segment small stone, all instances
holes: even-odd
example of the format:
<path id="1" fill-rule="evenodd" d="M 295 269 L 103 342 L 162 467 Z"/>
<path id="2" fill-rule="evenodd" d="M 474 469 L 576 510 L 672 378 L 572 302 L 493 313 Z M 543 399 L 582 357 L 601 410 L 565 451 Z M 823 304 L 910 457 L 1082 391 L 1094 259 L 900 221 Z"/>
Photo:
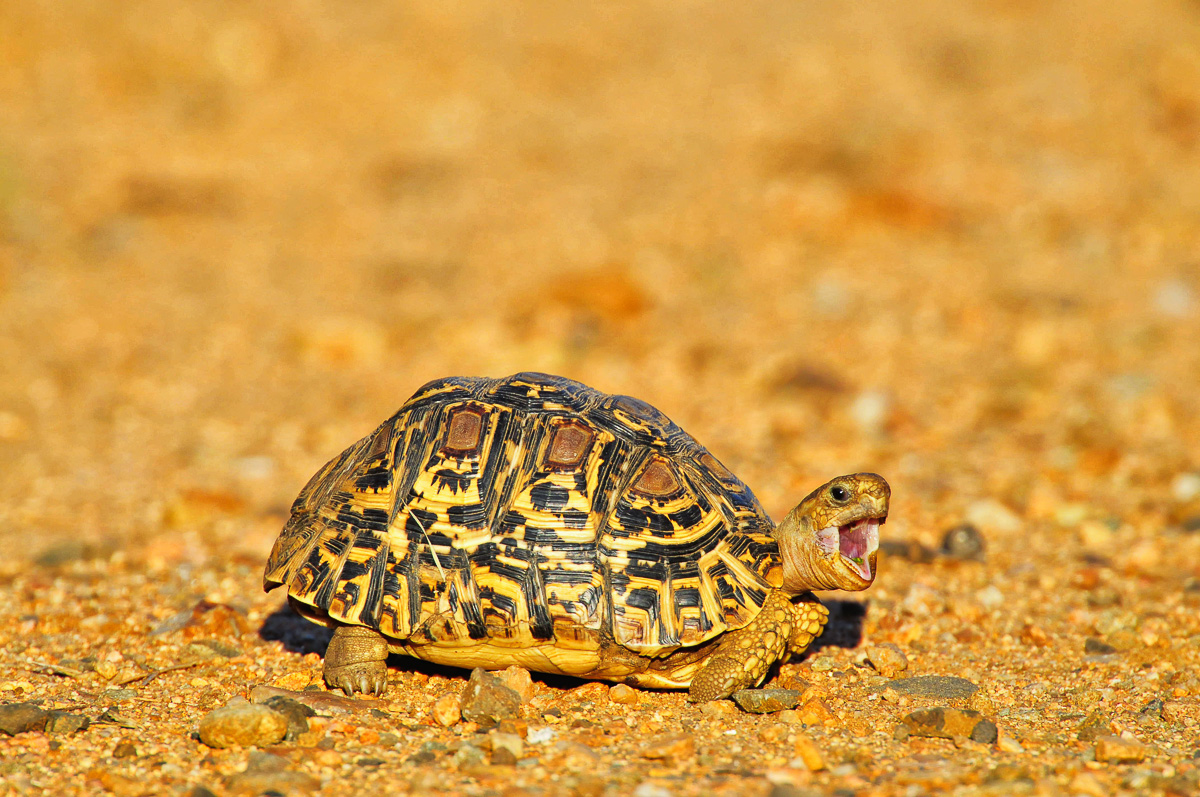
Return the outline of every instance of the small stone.
<path id="1" fill-rule="evenodd" d="M 609 699 L 611 702 L 625 705 L 635 705 L 639 699 L 639 695 L 638 691 L 624 684 L 615 684 L 609 688 Z"/>
<path id="2" fill-rule="evenodd" d="M 975 599 L 983 608 L 991 610 L 996 609 L 1003 605 L 1005 599 L 1003 593 L 994 585 L 990 585 L 975 592 Z"/>
<path id="3" fill-rule="evenodd" d="M 998 739 L 997 745 L 998 749 L 1003 752 L 1015 754 L 1024 752 L 1024 747 L 1014 738 L 1010 736 L 1004 736 Z"/>
<path id="4" fill-rule="evenodd" d="M 79 732 L 85 730 L 90 726 L 91 722 L 87 716 L 59 711 L 52 711 L 48 713 L 44 731 L 49 734 L 67 734 Z"/>
<path id="5" fill-rule="evenodd" d="M 898 646 L 892 643 L 882 643 L 868 647 L 867 652 L 867 661 L 882 675 L 889 678 L 893 678 L 908 668 L 908 661 L 905 655 Z"/>
<path id="6" fill-rule="evenodd" d="M 1069 783 L 1068 790 L 1071 795 L 1083 795 L 1083 797 L 1109 797 L 1112 791 L 1093 773 L 1084 771 L 1076 774 Z"/>
<path id="7" fill-rule="evenodd" d="M 717 717 L 729 716 L 737 713 L 737 709 L 732 702 L 725 700 L 718 700 L 705 703 L 700 706 L 700 711 L 702 715 L 712 718 Z"/>
<path id="8" fill-rule="evenodd" d="M 23 703 L 0 704 L 0 731 L 11 736 L 26 732 L 41 731 L 45 728 L 48 717 L 48 712 L 31 703 Z"/>
<path id="9" fill-rule="evenodd" d="M 217 709 L 201 719 L 199 726 L 199 734 L 202 742 L 210 747 L 221 748 L 236 746 L 268 745 L 277 743 L 283 740 L 288 730 L 288 717 L 264 705 L 249 703 L 240 703 Z"/>
<path id="10" fill-rule="evenodd" d="M 436 700 L 431 710 L 431 716 L 436 724 L 443 727 L 449 727 L 458 722 L 461 717 L 461 700 L 458 694 L 447 694 Z"/>
<path id="11" fill-rule="evenodd" d="M 105 660 L 103 660 L 96 663 L 94 669 L 98 675 L 106 680 L 110 680 L 116 676 L 118 669 L 115 663 Z"/>
<path id="12" fill-rule="evenodd" d="M 801 692 L 787 689 L 742 689 L 732 695 L 733 700 L 745 711 L 749 713 L 762 714 L 771 713 L 794 708 L 800 704 Z"/>
<path id="13" fill-rule="evenodd" d="M 481 727 L 488 728 L 497 724 L 504 719 L 513 719 L 518 717 L 521 699 L 518 693 L 502 684 L 496 676 L 480 668 L 476 668 L 472 672 L 467 685 L 462 692 L 461 703 L 461 714 L 464 719 L 478 723 Z"/>
<path id="14" fill-rule="evenodd" d="M 814 659 L 811 663 L 811 669 L 816 672 L 827 672 L 835 669 L 837 665 L 835 660 L 827 656 Z"/>
<path id="15" fill-rule="evenodd" d="M 823 757 L 819 749 L 808 737 L 801 735 L 796 738 L 794 745 L 794 750 L 795 756 L 801 760 L 806 768 L 812 772 L 820 771 L 826 767 Z"/>
<path id="16" fill-rule="evenodd" d="M 1085 640 L 1084 648 L 1085 654 L 1100 655 L 1105 655 L 1117 653 L 1117 648 L 1098 639 L 1090 637 Z"/>
<path id="17" fill-rule="evenodd" d="M 836 718 L 824 701 L 818 698 L 812 698 L 804 703 L 798 710 L 798 718 L 801 724 L 808 725 L 827 725 L 836 723 Z"/>
<path id="18" fill-rule="evenodd" d="M 321 782 L 306 774 L 287 770 L 279 771 L 253 771 L 248 766 L 247 771 L 229 776 L 224 780 L 228 793 L 235 795 L 252 795 L 275 794 L 283 795 L 311 793 L 321 789 Z"/>
<path id="19" fill-rule="evenodd" d="M 272 685 L 278 688 L 297 691 L 302 690 L 311 684 L 312 678 L 310 673 L 304 672 L 292 672 L 275 679 Z"/>
<path id="20" fill-rule="evenodd" d="M 973 525 L 965 523 L 950 529 L 943 536 L 940 550 L 943 555 L 954 559 L 984 561 L 985 543 L 982 533 Z"/>
<path id="21" fill-rule="evenodd" d="M 594 771 L 600 760 L 599 755 L 586 745 L 575 742 L 566 745 L 563 749 L 560 761 L 561 766 L 570 771 Z"/>
<path id="22" fill-rule="evenodd" d="M 987 744 L 997 742 L 998 730 L 994 723 L 983 717 L 978 711 L 941 707 L 916 710 L 906 716 L 896 728 L 894 736 L 899 741 L 911 736 L 958 739 L 968 738 L 974 741 Z"/>
<path id="23" fill-rule="evenodd" d="M 313 759 L 318 765 L 334 768 L 340 767 L 343 763 L 343 759 L 342 755 L 334 750 L 320 750 L 314 754 Z M 435 757 L 433 753 L 429 753 L 429 760 L 432 761 Z"/>
<path id="24" fill-rule="evenodd" d="M 1117 736 L 1108 735 L 1095 738 L 1095 756 L 1097 761 L 1108 763 L 1139 763 L 1149 756 L 1150 752 L 1149 748 L 1137 741 Z"/>
<path id="25" fill-rule="evenodd" d="M 978 690 L 978 686 L 965 678 L 953 676 L 916 676 L 892 681 L 886 686 L 899 694 L 913 697 L 947 699 L 968 699 Z"/>
<path id="26" fill-rule="evenodd" d="M 655 738 L 643 751 L 641 757 L 653 760 L 667 760 L 675 762 L 682 762 L 694 756 L 696 748 L 694 738 L 689 734 L 677 734 Z"/>
<path id="27" fill-rule="evenodd" d="M 775 723 L 765 727 L 759 731 L 759 738 L 766 743 L 773 744 L 785 740 L 792 730 L 786 725 L 782 723 Z"/>
<path id="28" fill-rule="evenodd" d="M 1100 712 L 1091 712 L 1076 729 L 1076 737 L 1079 741 L 1088 742 L 1093 741 L 1112 732 L 1111 724 L 1108 718 Z"/>
<path id="29" fill-rule="evenodd" d="M 519 696 L 521 703 L 527 703 L 534 695 L 535 689 L 529 670 L 515 665 L 507 668 L 498 674 L 501 683 L 513 691 Z"/>
<path id="30" fill-rule="evenodd" d="M 294 741 L 309 730 L 308 718 L 316 715 L 314 709 L 293 699 L 281 696 L 277 696 L 267 699 L 262 704 L 278 712 L 287 718 L 288 726 L 284 741 Z"/>
<path id="31" fill-rule="evenodd" d="M 322 714 L 342 714 L 369 710 L 379 705 L 378 701 L 349 698 L 331 692 L 311 691 L 293 691 L 265 685 L 253 687 L 250 695 L 251 703 L 262 704 L 274 697 L 285 697 L 296 701 Z"/>
<path id="32" fill-rule="evenodd" d="M 129 741 L 122 741 L 115 746 L 112 753 L 112 757 L 117 758 L 128 758 L 137 756 L 137 750 L 134 744 Z"/>
<path id="33" fill-rule="evenodd" d="M 1186 709 L 1185 704 L 1179 701 L 1163 701 L 1161 712 L 1161 716 L 1164 721 L 1171 722 L 1178 722 L 1184 718 Z"/>
<path id="34" fill-rule="evenodd" d="M 492 752 L 492 763 L 509 765 L 514 764 L 522 758 L 524 743 L 518 734 L 493 731 L 488 734 Z"/>

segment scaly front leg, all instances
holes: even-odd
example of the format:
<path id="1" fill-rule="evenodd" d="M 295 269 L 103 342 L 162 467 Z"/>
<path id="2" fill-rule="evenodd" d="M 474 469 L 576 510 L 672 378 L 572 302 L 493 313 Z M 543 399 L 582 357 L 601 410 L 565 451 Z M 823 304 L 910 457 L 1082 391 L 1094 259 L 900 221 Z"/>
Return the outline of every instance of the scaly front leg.
<path id="1" fill-rule="evenodd" d="M 728 697 L 738 690 L 759 685 L 772 665 L 791 648 L 794 634 L 793 625 L 797 616 L 790 601 L 780 590 L 773 590 L 768 596 L 760 612 L 750 624 L 735 631 L 728 632 L 689 686 L 689 701 L 704 702 Z"/>

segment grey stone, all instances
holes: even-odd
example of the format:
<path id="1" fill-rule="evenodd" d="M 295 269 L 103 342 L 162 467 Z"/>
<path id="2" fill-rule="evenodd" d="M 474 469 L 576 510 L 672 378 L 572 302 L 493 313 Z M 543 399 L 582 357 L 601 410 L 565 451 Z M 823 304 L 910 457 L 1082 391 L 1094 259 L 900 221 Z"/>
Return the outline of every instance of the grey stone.
<path id="1" fill-rule="evenodd" d="M 916 676 L 890 681 L 886 686 L 901 694 L 917 697 L 948 699 L 961 699 L 968 698 L 978 690 L 978 686 L 967 679 L 954 676 Z"/>
<path id="2" fill-rule="evenodd" d="M 60 711 L 50 711 L 47 717 L 45 727 L 45 732 L 51 734 L 67 734 L 79 732 L 87 729 L 91 723 L 87 716 Z"/>
<path id="3" fill-rule="evenodd" d="M 976 711 L 942 707 L 920 709 L 907 715 L 897 727 L 895 733 L 895 739 L 902 740 L 910 736 L 918 736 L 944 738 L 968 738 L 974 741 L 987 744 L 995 743 L 998 738 L 998 730 L 996 725 Z"/>
<path id="4" fill-rule="evenodd" d="M 948 557 L 961 560 L 971 560 L 982 561 L 985 557 L 985 543 L 982 533 L 974 526 L 968 523 L 964 523 L 950 529 L 944 534 L 941 544 L 941 553 Z"/>
<path id="5" fill-rule="evenodd" d="M 48 717 L 48 712 L 31 703 L 20 702 L 0 705 L 0 731 L 11 736 L 24 732 L 39 731 L 44 730 Z"/>
<path id="6" fill-rule="evenodd" d="M 732 699 L 746 712 L 758 714 L 772 713 L 788 709 L 792 709 L 799 705 L 802 693 L 798 690 L 782 689 L 743 689 L 733 694 Z"/>
<path id="7" fill-rule="evenodd" d="M 311 707 L 291 698 L 280 696 L 274 696 L 261 703 L 287 717 L 288 726 L 284 741 L 294 741 L 302 734 L 309 730 L 308 717 L 315 716 L 316 712 Z"/>
<path id="8" fill-rule="evenodd" d="M 515 719 L 519 716 L 520 698 L 518 693 L 502 684 L 496 676 L 480 668 L 476 668 L 472 672 L 467 685 L 464 689 L 461 698 L 461 713 L 464 720 L 476 722 L 483 728 L 491 727 L 506 719 Z"/>
<path id="9" fill-rule="evenodd" d="M 1098 655 L 1103 655 L 1114 654 L 1118 649 L 1096 638 L 1090 637 L 1085 640 L 1084 648 L 1085 654 Z"/>

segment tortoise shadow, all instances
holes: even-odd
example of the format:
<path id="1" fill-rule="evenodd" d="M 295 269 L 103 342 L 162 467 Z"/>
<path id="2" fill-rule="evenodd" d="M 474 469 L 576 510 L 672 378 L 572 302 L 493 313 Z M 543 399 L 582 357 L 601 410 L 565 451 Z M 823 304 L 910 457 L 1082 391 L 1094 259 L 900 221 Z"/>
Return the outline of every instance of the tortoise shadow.
<path id="1" fill-rule="evenodd" d="M 863 626 L 870 604 L 869 600 L 861 601 L 830 599 L 821 600 L 829 610 L 829 621 L 822 635 L 816 639 L 806 652 L 804 658 L 811 658 L 822 649 L 836 647 L 851 649 L 859 647 L 863 640 Z"/>
<path id="2" fill-rule="evenodd" d="M 287 651 L 301 655 L 316 653 L 323 657 L 332 635 L 332 630 L 312 622 L 296 613 L 289 605 L 285 604 L 268 616 L 259 628 L 258 634 L 261 639 L 268 642 L 279 641 Z M 829 608 L 830 618 L 823 634 L 815 640 L 800 660 L 811 659 L 824 648 L 835 647 L 853 649 L 861 644 L 863 637 L 863 625 L 870 601 L 859 602 L 849 600 L 825 599 L 823 603 Z M 431 663 L 413 657 L 393 654 L 388 657 L 388 668 L 398 671 L 417 672 L 432 676 L 436 675 L 449 679 L 460 678 L 466 681 L 468 670 Z M 554 689 L 569 690 L 589 681 L 569 676 L 534 672 L 532 678 Z"/>

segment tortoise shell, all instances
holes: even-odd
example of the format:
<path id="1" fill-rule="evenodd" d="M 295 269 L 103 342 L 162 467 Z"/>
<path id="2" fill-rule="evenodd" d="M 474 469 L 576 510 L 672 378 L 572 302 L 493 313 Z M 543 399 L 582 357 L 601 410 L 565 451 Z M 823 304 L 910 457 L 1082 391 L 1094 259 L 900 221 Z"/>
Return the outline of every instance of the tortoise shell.
<path id="1" fill-rule="evenodd" d="M 264 588 L 286 584 L 290 601 L 306 616 L 329 625 L 359 624 L 403 643 L 405 653 L 419 647 L 595 649 L 609 640 L 641 656 L 664 656 L 684 646 L 694 646 L 751 621 L 783 576 L 772 523 L 753 493 L 694 439 L 651 405 L 629 396 L 608 395 L 566 378 L 525 372 L 503 379 L 453 377 L 429 382 L 381 426 L 324 466 L 302 490 L 266 565 Z M 454 653 L 442 649 L 438 659 L 454 662 Z"/>

